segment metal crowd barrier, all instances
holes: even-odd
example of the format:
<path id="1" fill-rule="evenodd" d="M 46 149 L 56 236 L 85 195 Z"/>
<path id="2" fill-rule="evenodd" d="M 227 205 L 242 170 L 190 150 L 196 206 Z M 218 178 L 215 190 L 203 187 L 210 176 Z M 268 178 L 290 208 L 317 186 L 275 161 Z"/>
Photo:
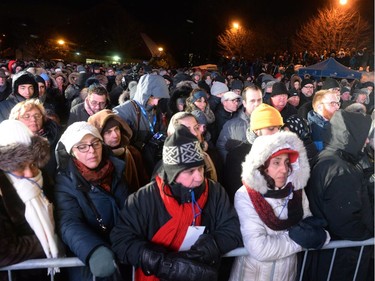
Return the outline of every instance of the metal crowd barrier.
<path id="1" fill-rule="evenodd" d="M 75 257 L 71 257 L 67 258 L 34 259 L 15 264 L 10 266 L 0 267 L 0 271 L 7 271 L 9 281 L 12 281 L 12 271 L 19 270 L 35 269 L 46 268 L 50 268 L 52 269 L 57 267 L 61 268 L 72 267 L 80 267 L 85 266 L 82 261 Z M 357 273 L 362 256 L 363 248 L 366 246 L 374 245 L 374 238 L 370 238 L 370 239 L 362 241 L 350 241 L 348 240 L 332 241 L 320 250 L 334 249 L 329 272 L 327 280 L 329 280 L 333 265 L 337 249 L 342 248 L 357 247 L 361 247 L 360 253 L 357 261 L 357 265 L 355 273 L 353 279 L 355 281 Z M 243 256 L 248 255 L 247 249 L 243 248 L 237 248 L 227 253 L 222 257 L 230 257 Z M 314 250 L 305 250 L 301 271 L 303 273 L 307 256 L 309 251 L 316 251 Z M 50 280 L 53 281 L 55 275 L 51 274 Z M 303 275 L 301 273 L 300 280 L 302 280 Z M 95 276 L 93 280 L 95 281 Z"/>

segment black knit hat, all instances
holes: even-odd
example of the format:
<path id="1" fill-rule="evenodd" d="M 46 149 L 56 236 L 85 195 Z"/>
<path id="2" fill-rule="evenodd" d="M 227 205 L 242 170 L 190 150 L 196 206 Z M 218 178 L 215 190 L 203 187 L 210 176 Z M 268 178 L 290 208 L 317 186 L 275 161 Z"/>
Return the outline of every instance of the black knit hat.
<path id="1" fill-rule="evenodd" d="M 301 83 L 301 87 L 302 89 L 305 85 L 309 84 L 313 85 L 314 81 L 310 79 L 303 79 Z"/>
<path id="2" fill-rule="evenodd" d="M 162 158 L 164 170 L 166 174 L 168 182 L 173 183 L 178 174 L 184 170 L 204 165 L 203 153 L 198 140 L 193 134 L 191 134 L 188 128 L 182 125 L 178 125 L 174 133 L 166 138 L 163 148 L 163 156 Z"/>
<path id="3" fill-rule="evenodd" d="M 323 83 L 322 88 L 322 90 L 327 90 L 333 88 L 340 88 L 340 85 L 338 81 L 332 78 L 328 77 Z"/>
<path id="4" fill-rule="evenodd" d="M 288 91 L 284 83 L 282 82 L 277 82 L 273 84 L 272 88 L 271 97 L 278 95 L 282 95 L 283 94 L 288 95 Z"/>
<path id="5" fill-rule="evenodd" d="M 233 80 L 230 86 L 230 89 L 233 90 L 237 89 L 242 91 L 243 89 L 243 82 L 241 80 L 237 79 L 235 80 Z"/>
<path id="6" fill-rule="evenodd" d="M 16 74 L 15 74 L 12 80 L 12 84 L 13 92 L 19 94 L 18 91 L 18 86 L 26 84 L 30 84 L 33 85 L 34 91 L 32 98 L 34 98 L 38 97 L 39 92 L 38 89 L 38 85 L 34 75 L 31 73 L 26 71 L 22 71 Z"/>
<path id="7" fill-rule="evenodd" d="M 298 90 L 294 88 L 291 88 L 288 92 L 288 98 L 296 96 L 300 97 L 298 96 L 300 96 Z"/>

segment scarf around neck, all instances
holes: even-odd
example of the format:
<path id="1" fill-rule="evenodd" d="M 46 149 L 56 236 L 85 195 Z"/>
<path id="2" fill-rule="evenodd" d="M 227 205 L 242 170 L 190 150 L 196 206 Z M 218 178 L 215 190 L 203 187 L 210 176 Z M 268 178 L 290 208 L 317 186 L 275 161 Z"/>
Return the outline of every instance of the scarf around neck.
<path id="1" fill-rule="evenodd" d="M 98 185 L 108 192 L 111 192 L 112 180 L 114 168 L 113 163 L 108 159 L 107 159 L 102 166 L 102 162 L 97 169 L 90 169 L 86 166 L 80 161 L 75 158 L 73 158 L 73 160 L 79 172 L 83 177 L 86 180 L 94 185 Z"/>
<path id="2" fill-rule="evenodd" d="M 179 204 L 173 197 L 169 186 L 163 182 L 162 178 L 157 175 L 156 178 L 156 182 L 161 197 L 167 210 L 171 217 L 172 218 L 168 221 L 156 232 L 151 241 L 156 244 L 159 244 L 174 251 L 178 251 L 184 239 L 189 226 L 191 226 L 193 221 L 195 220 L 195 226 L 201 226 L 201 211 L 204 207 L 207 201 L 208 195 L 208 182 L 205 178 L 205 187 L 203 193 L 196 202 L 196 204 L 188 203 Z M 137 268 L 135 281 L 155 281 L 159 279 L 154 276 L 145 276 L 140 268 Z M 194 214 L 195 214 L 199 214 L 195 218 Z M 194 209 L 194 213 L 192 210 L 192 205 Z"/>
<path id="3" fill-rule="evenodd" d="M 89 101 L 87 97 L 84 102 L 84 107 L 87 113 L 88 113 L 91 117 L 94 113 L 89 103 Z"/>
<path id="4" fill-rule="evenodd" d="M 261 219 L 267 226 L 273 230 L 278 231 L 287 229 L 292 226 L 296 224 L 301 220 L 303 215 L 302 202 L 302 190 L 294 190 L 293 184 L 289 183 L 280 191 L 272 191 L 268 192 L 264 195 L 252 189 L 244 183 L 247 191 L 256 211 Z M 293 197 L 287 201 L 288 215 L 288 219 L 282 220 L 277 217 L 276 216 L 272 207 L 265 199 L 265 197 L 274 198 L 283 198 L 288 197 L 290 193 L 293 193 Z"/>
<path id="5" fill-rule="evenodd" d="M 59 258 L 59 239 L 55 232 L 55 224 L 53 214 L 53 206 L 44 195 L 42 191 L 43 183 L 43 178 L 40 170 L 38 174 L 35 178 L 26 178 L 18 177 L 10 173 L 5 173 L 15 189 L 18 195 L 25 205 L 25 217 L 30 226 L 34 231 L 42 246 L 44 252 L 47 258 Z M 56 272 L 59 272 L 59 268 L 54 268 L 53 270 L 49 269 L 48 274 Z"/>

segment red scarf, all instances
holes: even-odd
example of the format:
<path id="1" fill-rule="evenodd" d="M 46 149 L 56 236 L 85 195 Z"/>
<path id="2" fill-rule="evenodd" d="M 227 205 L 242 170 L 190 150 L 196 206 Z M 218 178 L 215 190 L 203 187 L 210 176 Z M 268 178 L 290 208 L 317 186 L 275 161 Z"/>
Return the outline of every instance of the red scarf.
<path id="1" fill-rule="evenodd" d="M 178 251 L 184 239 L 189 226 L 191 225 L 194 219 L 192 208 L 192 203 L 185 203 L 180 205 L 173 197 L 169 186 L 163 183 L 163 180 L 158 176 L 156 176 L 156 181 L 160 195 L 169 214 L 171 215 L 171 219 L 160 228 L 152 238 L 151 242 L 165 246 L 165 247 L 174 251 Z M 136 271 L 135 281 L 156 281 L 160 280 L 154 276 L 145 276 L 140 267 Z M 205 183 L 205 189 L 197 202 L 200 208 L 203 209 L 207 201 L 208 195 L 208 182 L 206 178 Z M 195 226 L 201 226 L 201 214 L 195 218 Z M 200 211 L 196 205 L 194 204 L 195 212 L 197 215 Z"/>
<path id="2" fill-rule="evenodd" d="M 111 190 L 112 180 L 112 174 L 114 170 L 114 166 L 110 160 L 107 160 L 104 165 L 98 170 L 94 169 L 90 169 L 77 159 L 73 158 L 73 160 L 78 170 L 85 180 L 86 180 L 94 185 L 98 185 L 100 186 L 108 192 L 112 191 Z"/>
<path id="3" fill-rule="evenodd" d="M 262 194 L 252 189 L 244 183 L 245 186 L 256 211 L 263 222 L 270 228 L 277 231 L 284 230 L 296 224 L 301 220 L 303 215 L 302 202 L 302 190 L 295 191 L 293 185 L 289 184 L 284 188 L 292 188 L 293 194 L 293 198 L 288 201 L 288 219 L 284 220 L 280 220 L 275 214 L 273 209 L 268 202 L 267 202 Z"/>

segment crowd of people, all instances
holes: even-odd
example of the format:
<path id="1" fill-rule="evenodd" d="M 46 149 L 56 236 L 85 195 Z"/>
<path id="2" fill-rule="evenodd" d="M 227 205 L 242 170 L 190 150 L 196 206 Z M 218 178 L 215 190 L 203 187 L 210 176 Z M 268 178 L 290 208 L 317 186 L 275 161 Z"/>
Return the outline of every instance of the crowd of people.
<path id="1" fill-rule="evenodd" d="M 0 66 L 0 208 L 0 267 L 35 258 L 77 257 L 86 265 L 82 268 L 50 269 L 48 274 L 55 274 L 57 280 L 119 280 L 165 280 L 191 281 L 196 280 L 295 280 L 299 275 L 299 254 L 305 249 L 320 249 L 333 240 L 365 240 L 374 236 L 374 72 L 363 71 L 361 80 L 338 79 L 307 76 L 301 77 L 296 73 L 287 73 L 281 68 L 275 73 L 263 72 L 256 76 L 242 76 L 238 68 L 227 71 L 209 71 L 198 68 L 171 69 L 153 68 L 145 64 L 127 68 L 95 64 L 55 63 L 48 67 L 44 64 L 9 61 Z M 356 267 L 357 248 L 342 248 L 337 253 L 330 280 L 352 280 Z M 332 251 L 324 250 L 309 256 L 303 280 L 323 280 L 328 273 Z M 373 246 L 366 246 L 357 274 L 360 280 L 374 280 Z M 47 271 L 17 271 L 17 280 L 48 280 Z M 245 247 L 249 255 L 222 259 L 223 255 L 238 247 Z M 0 274 L 0 280 L 8 278 Z"/>

